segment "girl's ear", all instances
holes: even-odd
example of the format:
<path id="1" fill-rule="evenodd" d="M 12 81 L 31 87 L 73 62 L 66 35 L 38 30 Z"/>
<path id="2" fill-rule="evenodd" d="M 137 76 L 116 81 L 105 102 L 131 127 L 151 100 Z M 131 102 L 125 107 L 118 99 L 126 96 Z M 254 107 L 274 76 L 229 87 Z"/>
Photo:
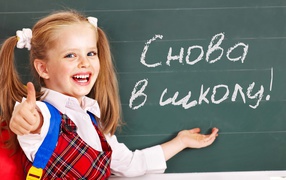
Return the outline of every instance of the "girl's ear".
<path id="1" fill-rule="evenodd" d="M 46 66 L 46 62 L 42 60 L 38 59 L 35 59 L 34 62 L 34 66 L 37 72 L 40 76 L 41 77 L 44 79 L 49 79 L 49 76 L 48 71 Z"/>

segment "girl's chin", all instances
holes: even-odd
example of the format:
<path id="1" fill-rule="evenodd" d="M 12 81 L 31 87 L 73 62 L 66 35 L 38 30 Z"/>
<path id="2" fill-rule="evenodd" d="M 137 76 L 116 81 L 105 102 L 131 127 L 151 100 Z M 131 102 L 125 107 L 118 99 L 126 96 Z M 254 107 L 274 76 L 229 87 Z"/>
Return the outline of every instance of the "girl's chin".
<path id="1" fill-rule="evenodd" d="M 77 99 L 83 99 L 81 98 L 89 94 L 90 90 L 85 90 L 83 91 L 77 91 L 73 93 L 66 93 L 66 95 L 73 97 Z"/>

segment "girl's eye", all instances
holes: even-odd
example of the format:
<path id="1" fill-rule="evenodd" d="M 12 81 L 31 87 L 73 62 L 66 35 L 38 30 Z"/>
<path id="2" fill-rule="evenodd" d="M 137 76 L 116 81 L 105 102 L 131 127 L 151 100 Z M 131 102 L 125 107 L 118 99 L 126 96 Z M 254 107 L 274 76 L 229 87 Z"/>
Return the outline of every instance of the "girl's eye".
<path id="1" fill-rule="evenodd" d="M 94 51 L 92 51 L 88 53 L 87 56 L 96 56 L 98 54 Z"/>
<path id="2" fill-rule="evenodd" d="M 73 58 L 77 56 L 73 53 L 71 53 L 66 55 L 65 54 L 64 58 Z"/>

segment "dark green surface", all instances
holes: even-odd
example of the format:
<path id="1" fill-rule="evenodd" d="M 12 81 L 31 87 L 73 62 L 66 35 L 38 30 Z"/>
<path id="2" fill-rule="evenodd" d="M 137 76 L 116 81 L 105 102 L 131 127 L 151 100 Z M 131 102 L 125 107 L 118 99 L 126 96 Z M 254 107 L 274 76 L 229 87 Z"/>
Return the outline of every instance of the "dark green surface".
<path id="1" fill-rule="evenodd" d="M 167 172 L 202 172 L 237 171 L 286 170 L 286 165 L 286 93 L 285 89 L 286 79 L 286 35 L 286 1 L 280 0 L 255 0 L 251 1 L 223 0 L 173 0 L 101 0 L 78 1 L 74 0 L 60 1 L 56 0 L 42 1 L 31 1 L 2 0 L 0 8 L 0 39 L 14 35 L 16 30 L 32 26 L 36 20 L 53 10 L 69 8 L 74 8 L 85 13 L 99 18 L 99 26 L 105 30 L 109 37 L 119 77 L 120 89 L 124 120 L 127 124 L 118 135 L 118 139 L 132 149 L 139 149 L 164 142 L 175 136 L 179 130 L 197 127 L 201 127 L 203 133 L 207 133 L 214 126 L 220 128 L 220 134 L 216 142 L 208 148 L 197 150 L 185 150 L 169 161 Z M 159 103 L 162 92 L 167 89 L 164 101 L 179 91 L 178 100 L 184 98 L 191 90 L 191 97 L 188 103 L 199 98 L 202 84 L 205 89 L 210 88 L 207 98 L 210 104 L 204 102 L 191 108 L 185 109 L 181 106 L 167 105 L 161 107 Z M 148 79 L 148 84 L 144 92 L 147 96 L 146 104 L 135 111 L 128 106 L 135 84 L 144 79 Z M 223 55 L 219 61 L 211 64 L 206 61 L 206 55 L 211 39 L 219 33 L 224 33 L 224 39 L 220 46 L 224 51 Z M 240 42 L 248 44 L 249 48 L 244 63 L 229 61 L 226 56 L 227 49 Z M 29 72 L 26 67 L 28 59 L 26 50 L 17 50 L 17 64 L 24 82 L 30 80 Z M 186 64 L 187 49 L 195 45 L 201 46 L 204 52 L 203 59 L 194 65 Z M 230 91 L 227 99 L 218 104 L 211 102 L 214 87 L 222 83 Z M 155 68 L 149 68 L 140 63 L 140 59 L 145 43 L 156 35 L 163 35 L 162 40 L 158 39 L 150 44 L 145 61 L 150 64 L 159 62 L 163 64 Z M 247 97 L 246 90 L 253 81 L 255 85 L 251 95 L 255 94 L 263 85 L 264 91 L 262 99 L 258 106 L 254 109 L 250 107 L 257 103 L 257 99 L 251 99 Z M 183 64 L 173 60 L 169 66 L 165 64 L 170 47 L 173 51 L 173 55 L 178 55 L 182 47 L 184 50 Z M 245 94 L 245 104 L 239 94 L 236 100 L 230 101 L 234 91 L 235 84 L 241 85 Z M 218 88 L 214 99 L 219 100 L 225 92 L 226 88 Z M 190 61 L 196 59 L 200 51 L 195 48 L 190 56 Z M 235 58 L 242 53 L 242 48 L 239 48 L 230 55 Z M 134 101 L 134 106 L 143 102 L 144 98 L 140 97 Z M 219 55 L 219 51 L 215 51 L 209 58 L 214 59 Z M 271 89 L 271 69 L 273 69 L 273 76 Z M 270 94 L 270 100 L 265 99 Z"/>

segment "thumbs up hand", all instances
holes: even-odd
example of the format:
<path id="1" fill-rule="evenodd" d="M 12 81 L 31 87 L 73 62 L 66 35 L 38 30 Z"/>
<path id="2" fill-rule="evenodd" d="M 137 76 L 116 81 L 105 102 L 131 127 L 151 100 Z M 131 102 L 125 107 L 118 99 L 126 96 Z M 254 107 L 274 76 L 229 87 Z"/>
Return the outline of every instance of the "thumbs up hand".
<path id="1" fill-rule="evenodd" d="M 22 135 L 30 133 L 39 133 L 43 122 L 43 119 L 41 114 L 36 108 L 36 94 L 34 86 L 31 82 L 27 82 L 27 99 L 23 101 L 14 108 L 10 122 L 10 128 L 14 133 L 18 135 Z"/>

